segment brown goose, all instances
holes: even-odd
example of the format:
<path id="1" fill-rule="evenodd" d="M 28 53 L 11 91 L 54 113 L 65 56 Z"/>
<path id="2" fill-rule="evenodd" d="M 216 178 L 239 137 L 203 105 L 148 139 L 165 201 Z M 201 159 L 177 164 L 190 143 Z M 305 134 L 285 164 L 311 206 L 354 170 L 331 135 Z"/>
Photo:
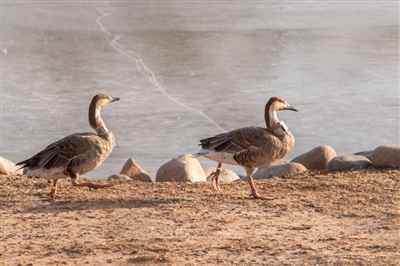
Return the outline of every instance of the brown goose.
<path id="1" fill-rule="evenodd" d="M 244 167 L 251 189 L 251 194 L 255 199 L 260 197 L 255 187 L 252 177 L 255 168 L 262 166 L 267 166 L 275 161 L 283 158 L 294 146 L 295 141 L 294 137 L 285 124 L 277 118 L 277 111 L 287 110 L 296 111 L 298 110 L 291 106 L 283 99 L 278 97 L 270 98 L 265 107 L 265 116 L 266 128 L 260 127 L 247 127 L 238 129 L 208 138 L 200 140 L 200 145 L 202 149 L 198 154 L 218 162 L 217 170 L 211 174 L 214 189 L 219 191 L 219 177 L 223 163 L 237 165 Z"/>
<path id="2" fill-rule="evenodd" d="M 111 185 L 94 184 L 89 182 L 78 182 L 79 176 L 99 167 L 110 154 L 114 146 L 114 137 L 111 131 L 108 130 L 101 116 L 101 109 L 105 106 L 120 99 L 102 94 L 98 94 L 92 98 L 89 108 L 89 125 L 97 132 L 81 133 L 76 133 L 68 136 L 47 146 L 46 148 L 27 160 L 17 163 L 21 168 L 25 168 L 24 173 L 29 176 L 35 176 L 44 177 L 52 181 L 52 185 L 49 195 L 51 199 L 55 199 L 57 179 L 70 177 L 74 186 L 84 186 L 94 189 L 108 187 Z"/>

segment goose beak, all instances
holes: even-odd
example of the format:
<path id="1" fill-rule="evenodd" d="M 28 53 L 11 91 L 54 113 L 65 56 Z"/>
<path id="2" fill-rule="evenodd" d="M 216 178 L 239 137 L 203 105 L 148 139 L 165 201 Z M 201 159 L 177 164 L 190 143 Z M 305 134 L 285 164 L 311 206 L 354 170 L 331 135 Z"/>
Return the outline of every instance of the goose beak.
<path id="1" fill-rule="evenodd" d="M 116 102 L 120 100 L 120 98 L 116 97 L 112 97 L 111 103 Z"/>
<path id="2" fill-rule="evenodd" d="M 288 110 L 298 112 L 298 109 L 297 109 L 292 106 L 288 106 L 282 109 L 284 110 Z"/>

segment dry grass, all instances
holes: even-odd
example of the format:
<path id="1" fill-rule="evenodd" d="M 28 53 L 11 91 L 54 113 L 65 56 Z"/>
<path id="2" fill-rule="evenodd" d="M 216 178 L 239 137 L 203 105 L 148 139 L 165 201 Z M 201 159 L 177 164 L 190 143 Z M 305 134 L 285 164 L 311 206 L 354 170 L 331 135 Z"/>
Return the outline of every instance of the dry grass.
<path id="1" fill-rule="evenodd" d="M 265 200 L 253 200 L 248 198 L 249 190 L 247 183 L 241 182 L 223 185 L 224 192 L 218 195 L 213 193 L 209 184 L 141 183 L 137 182 L 116 184 L 114 188 L 94 191 L 71 187 L 67 181 L 62 181 L 56 202 L 48 202 L 47 197 L 47 181 L 40 179 L 32 179 L 20 176 L 0 176 L 0 265 L 81 265 L 180 264 L 206 264 L 327 265 L 396 265 L 400 260 L 400 191 L 400 170 L 387 170 L 381 171 L 369 170 L 365 171 L 328 174 L 310 173 L 289 179 L 278 178 L 256 182 L 260 192 L 271 199 Z"/>

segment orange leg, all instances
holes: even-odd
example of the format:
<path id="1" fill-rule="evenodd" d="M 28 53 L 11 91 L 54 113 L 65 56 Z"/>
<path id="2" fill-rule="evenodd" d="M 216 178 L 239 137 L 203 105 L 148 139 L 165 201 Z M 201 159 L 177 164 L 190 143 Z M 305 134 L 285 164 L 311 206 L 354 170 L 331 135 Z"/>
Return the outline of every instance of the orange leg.
<path id="1" fill-rule="evenodd" d="M 261 197 L 258 193 L 255 186 L 252 176 L 253 172 L 254 172 L 254 168 L 246 168 L 246 172 L 248 179 L 249 184 L 251 189 L 251 193 L 250 195 L 257 199 L 261 198 Z"/>
<path id="2" fill-rule="evenodd" d="M 220 192 L 222 191 L 219 185 L 219 179 L 222 169 L 222 164 L 220 161 L 217 166 L 216 172 L 215 175 L 215 180 L 217 191 Z"/>
<path id="3" fill-rule="evenodd" d="M 221 189 L 219 185 L 219 177 L 221 173 L 222 163 L 219 162 L 216 170 L 210 174 L 212 185 L 215 191 L 220 192 L 221 192 Z"/>

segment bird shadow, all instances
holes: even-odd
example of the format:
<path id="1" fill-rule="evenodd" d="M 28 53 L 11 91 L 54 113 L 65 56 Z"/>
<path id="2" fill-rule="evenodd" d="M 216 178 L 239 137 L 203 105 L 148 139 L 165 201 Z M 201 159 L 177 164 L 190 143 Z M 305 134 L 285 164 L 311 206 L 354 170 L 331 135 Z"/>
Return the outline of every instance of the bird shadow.
<path id="1" fill-rule="evenodd" d="M 23 211 L 26 213 L 59 213 L 75 211 L 88 210 L 95 210 L 118 209 L 128 209 L 145 208 L 158 207 L 164 205 L 172 205 L 190 201 L 185 199 L 179 198 L 166 198 L 162 199 L 158 198 L 151 198 L 147 199 L 104 199 L 68 201 L 66 200 L 52 201 L 41 201 L 35 206 L 27 208 Z"/>

